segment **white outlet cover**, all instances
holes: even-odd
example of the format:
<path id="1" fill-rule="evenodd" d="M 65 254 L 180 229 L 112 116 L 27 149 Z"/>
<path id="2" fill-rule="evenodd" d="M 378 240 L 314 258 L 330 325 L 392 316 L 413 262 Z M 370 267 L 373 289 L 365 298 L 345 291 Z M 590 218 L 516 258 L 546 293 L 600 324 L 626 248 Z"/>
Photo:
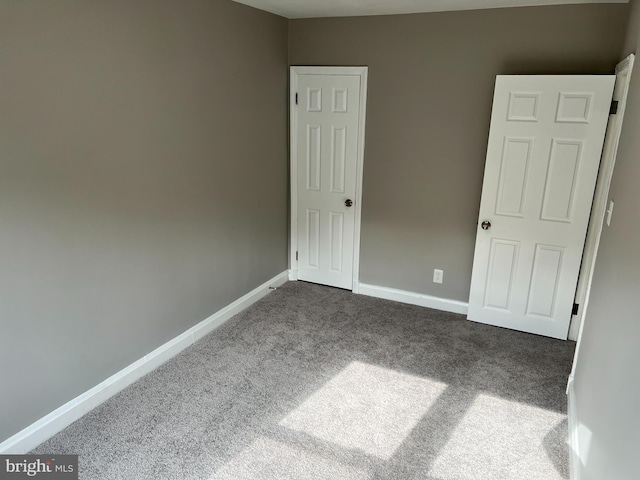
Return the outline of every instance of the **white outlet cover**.
<path id="1" fill-rule="evenodd" d="M 433 278 L 433 282 L 436 283 L 442 284 L 443 282 L 443 270 L 438 269 L 434 269 Z"/>

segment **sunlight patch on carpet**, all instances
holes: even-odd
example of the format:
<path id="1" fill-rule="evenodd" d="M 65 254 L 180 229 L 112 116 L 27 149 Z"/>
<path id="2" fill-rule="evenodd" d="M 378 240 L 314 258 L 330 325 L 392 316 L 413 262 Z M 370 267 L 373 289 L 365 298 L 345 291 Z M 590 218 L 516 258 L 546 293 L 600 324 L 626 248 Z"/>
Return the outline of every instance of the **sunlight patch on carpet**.
<path id="1" fill-rule="evenodd" d="M 280 425 L 335 444 L 348 449 L 353 449 L 384 460 L 390 458 L 444 390 L 448 388 L 446 384 L 369 364 L 354 361 L 283 419 Z"/>
<path id="2" fill-rule="evenodd" d="M 494 478 L 497 471 L 503 475 L 498 478 L 538 479 L 542 478 L 551 480 L 567 478 L 567 473 L 554 466 L 553 457 L 558 454 L 558 466 L 562 463 L 562 452 L 548 449 L 548 445 L 558 445 L 551 438 L 561 435 L 566 429 L 563 425 L 567 415 L 533 406 L 480 393 L 475 399 L 454 431 L 445 447 L 440 453 L 429 472 L 431 476 L 449 478 L 452 472 L 456 472 L 456 478 L 463 480 L 482 478 Z"/>

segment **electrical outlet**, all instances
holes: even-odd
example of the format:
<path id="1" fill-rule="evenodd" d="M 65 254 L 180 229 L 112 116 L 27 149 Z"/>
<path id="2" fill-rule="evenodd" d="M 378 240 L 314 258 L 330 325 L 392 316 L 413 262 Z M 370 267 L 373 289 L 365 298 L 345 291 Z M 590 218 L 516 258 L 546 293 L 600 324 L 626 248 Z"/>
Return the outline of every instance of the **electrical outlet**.
<path id="1" fill-rule="evenodd" d="M 442 284 L 443 282 L 443 270 L 438 269 L 434 269 L 433 278 L 433 282 L 435 283 Z"/>

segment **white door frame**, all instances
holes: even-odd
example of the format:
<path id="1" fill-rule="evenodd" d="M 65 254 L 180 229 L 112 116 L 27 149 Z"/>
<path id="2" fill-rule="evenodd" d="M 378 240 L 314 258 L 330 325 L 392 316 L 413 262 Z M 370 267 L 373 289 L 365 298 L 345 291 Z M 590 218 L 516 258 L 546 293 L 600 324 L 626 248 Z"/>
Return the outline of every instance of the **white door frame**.
<path id="1" fill-rule="evenodd" d="M 290 208 L 291 219 L 290 232 L 290 271 L 289 280 L 298 280 L 298 260 L 296 259 L 298 222 L 297 161 L 297 120 L 296 97 L 299 75 L 351 75 L 360 77 L 360 104 L 358 123 L 359 124 L 356 172 L 356 192 L 354 201 L 355 219 L 353 258 L 353 284 L 352 289 L 354 293 L 359 293 L 359 269 L 362 199 L 362 188 L 364 153 L 366 108 L 368 67 L 327 67 L 305 66 L 291 66 L 290 71 L 290 187 L 291 191 Z"/>
<path id="2" fill-rule="evenodd" d="M 604 221 L 607 211 L 610 186 L 614 168 L 626 104 L 630 80 L 634 63 L 635 55 L 631 54 L 619 63 L 615 68 L 616 82 L 622 82 L 620 95 L 616 99 L 616 93 L 614 89 L 614 100 L 618 100 L 618 108 L 616 114 L 610 117 L 610 122 L 607 129 L 591 212 L 576 292 L 575 301 L 579 306 L 577 314 L 572 317 L 568 338 L 572 340 L 577 340 L 583 323 L 587 308 L 597 253 Z"/>

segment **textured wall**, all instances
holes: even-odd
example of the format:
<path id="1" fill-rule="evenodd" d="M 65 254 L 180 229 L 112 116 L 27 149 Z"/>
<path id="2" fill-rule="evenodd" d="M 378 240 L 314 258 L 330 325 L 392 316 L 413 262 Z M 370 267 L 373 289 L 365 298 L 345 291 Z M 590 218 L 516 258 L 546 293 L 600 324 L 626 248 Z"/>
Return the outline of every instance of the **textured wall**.
<path id="1" fill-rule="evenodd" d="M 496 74 L 593 73 L 611 73 L 619 58 L 629 7 L 625 5 L 581 5 L 487 10 L 413 15 L 295 20 L 290 22 L 290 64 L 295 65 L 369 65 L 369 77 L 364 175 L 360 282 L 391 287 L 464 301 L 468 300 L 473 254 L 494 83 Z M 444 269 L 444 285 L 432 284 L 433 268 Z"/>
<path id="2" fill-rule="evenodd" d="M 287 268 L 287 20 L 227 1 L 195 0 L 4 0 L 0 2 L 0 330 L 0 442 Z"/>
<path id="3" fill-rule="evenodd" d="M 581 462 L 579 479 L 584 480 L 615 479 L 620 480 L 633 480 L 638 478 L 638 448 L 640 444 L 640 416 L 637 411 L 640 404 L 640 376 L 637 369 L 640 364 L 640 305 L 637 300 L 640 289 L 640 189 L 638 185 L 640 178 L 640 76 L 638 58 L 632 74 L 624 121 L 609 198 L 615 202 L 611 225 L 604 224 L 594 275 L 589 304 L 584 323 L 575 372 L 574 388 L 579 426 Z M 620 58 L 640 49 L 640 4 L 636 1 L 633 7 L 626 46 Z"/>

